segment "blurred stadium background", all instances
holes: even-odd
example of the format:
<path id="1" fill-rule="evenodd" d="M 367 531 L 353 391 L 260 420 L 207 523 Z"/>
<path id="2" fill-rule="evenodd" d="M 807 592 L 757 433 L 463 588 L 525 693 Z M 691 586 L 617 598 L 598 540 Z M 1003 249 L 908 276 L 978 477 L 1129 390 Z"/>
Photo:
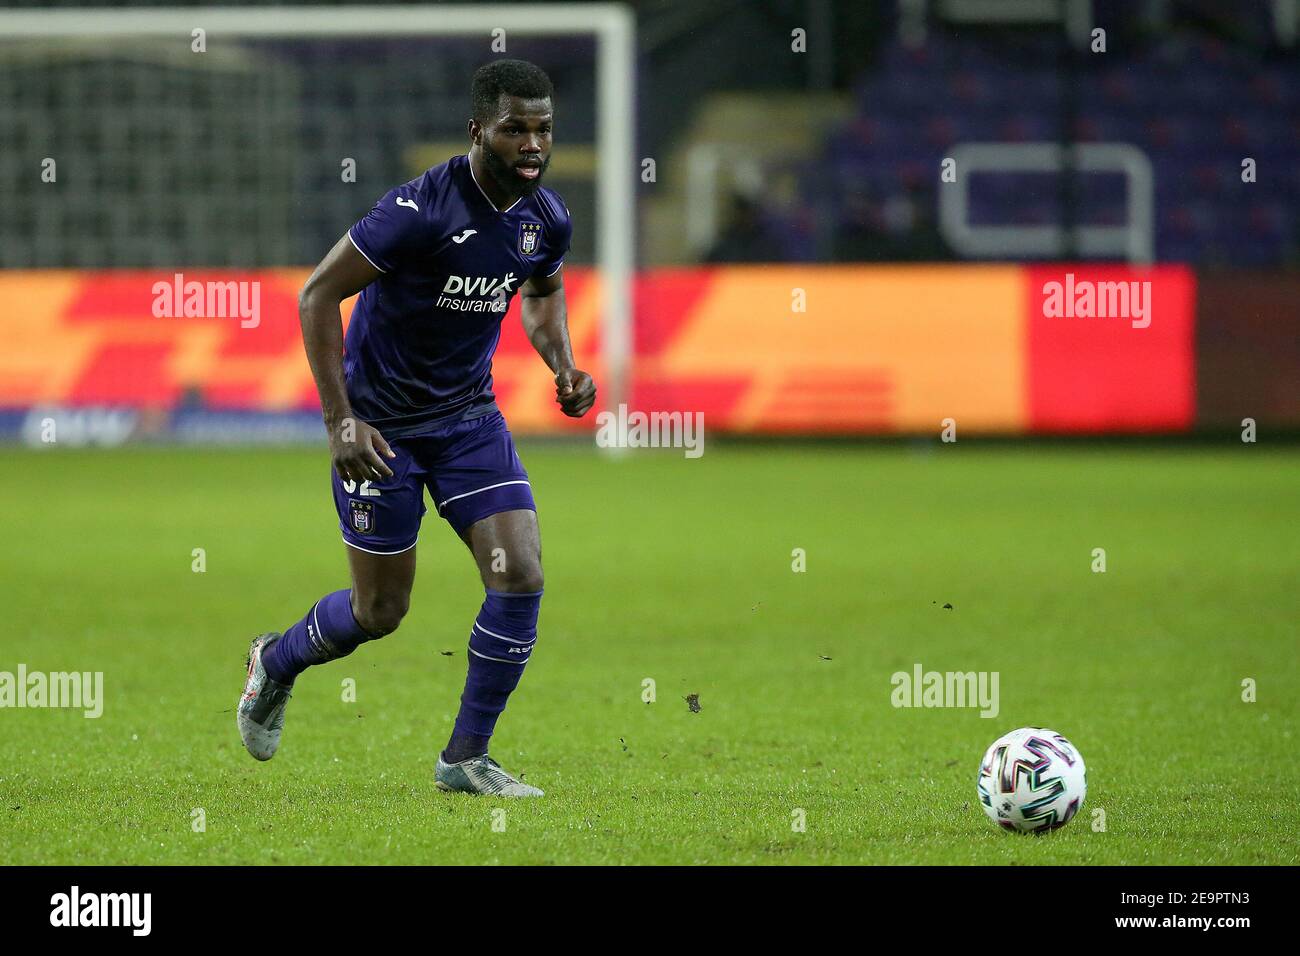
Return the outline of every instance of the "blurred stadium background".
<path id="1" fill-rule="evenodd" d="M 0 8 L 0 443 L 10 491 L 0 569 L 10 612 L 0 630 L 0 669 L 104 672 L 104 719 L 26 707 L 0 715 L 0 855 L 16 863 L 582 862 L 1297 863 L 1296 767 L 1278 756 L 1299 729 L 1300 659 L 1294 654 L 1300 505 L 1300 74 L 1296 0 L 646 0 L 614 9 L 635 26 L 632 116 L 608 111 L 618 81 L 592 34 L 533 35 L 487 7 L 475 31 L 441 36 L 402 30 L 452 8 L 431 3 L 349 15 L 390 35 L 295 36 L 339 7 L 228 6 L 224 23 L 274 17 L 284 30 L 258 39 L 213 26 L 192 50 L 207 11 L 159 13 L 121 1 L 83 9 L 9 1 Z M 480 582 L 455 540 L 427 516 L 415 599 L 399 633 L 298 683 L 283 754 L 254 767 L 230 718 L 249 635 L 285 625 L 346 579 L 316 394 L 300 342 L 296 296 L 312 265 L 389 188 L 465 149 L 469 77 L 493 52 L 494 27 L 506 29 L 505 55 L 538 61 L 557 83 L 557 142 L 548 182 L 566 197 L 576 224 L 565 280 L 577 361 L 601 383 L 601 408 L 704 413 L 707 453 L 597 454 L 592 419 L 564 420 L 512 306 L 494 365 L 496 390 L 536 489 L 546 545 L 545 645 L 493 741 L 493 752 L 549 791 L 495 834 L 480 810 L 432 793 L 432 760 L 451 723 Z M 1026 724 L 1060 729 L 1087 754 L 1090 804 L 1052 840 L 1007 839 L 974 804 L 976 761 L 997 734 Z M 1001 673 L 1002 708 L 988 721 L 969 708 L 895 708 L 890 674 L 926 669 Z M 1150 322 L 1048 315 L 1043 287 L 1067 280 L 1150 282 Z M 185 280 L 260 283 L 260 317 L 155 317 L 155 285 Z M 807 809 L 808 832 L 792 832 L 791 808 Z M 195 807 L 211 815 L 206 834 L 190 829 Z M 558 15 L 559 5 L 531 1 L 528 15 Z M 656 707 L 642 700 L 647 675 L 659 683 Z M 940 444 L 948 418 L 962 441 Z"/>
<path id="2" fill-rule="evenodd" d="M 1300 428 L 1300 144 L 1300 61 L 1295 0 L 1060 0 L 644 2 L 627 5 L 636 15 L 635 274 L 631 289 L 631 373 L 621 393 L 635 410 L 702 411 L 714 433 L 935 434 L 949 416 L 969 433 L 1233 433 L 1248 416 L 1273 435 Z M 64 6 L 10 1 L 0 12 L 0 438 L 42 445 L 42 420 L 61 422 L 58 444 L 114 444 L 135 439 L 204 442 L 320 441 L 316 396 L 297 335 L 296 292 L 311 265 L 388 188 L 464 149 L 468 75 L 493 54 L 490 36 L 207 37 L 205 53 L 192 52 L 190 36 L 105 35 L 89 11 L 74 36 L 17 36 L 4 25 Z M 577 354 L 602 372 L 605 302 L 598 266 L 596 40 L 591 36 L 534 36 L 507 23 L 508 55 L 537 60 L 556 80 L 559 127 L 550 184 L 564 195 L 578 223 L 566 281 Z M 499 399 L 516 433 L 586 432 L 552 412 L 549 378 L 518 328 L 516 303 L 506 321 L 495 373 Z M 1153 324 L 1044 317 L 1041 288 L 1065 276 L 1152 281 Z M 188 280 L 261 280 L 261 319 L 254 328 L 229 318 L 154 318 L 152 285 L 179 272 Z M 1123 144 L 1092 163 L 1075 145 Z M 955 159 L 956 182 L 942 180 L 944 158 Z M 975 164 L 970 144 L 998 144 Z"/>

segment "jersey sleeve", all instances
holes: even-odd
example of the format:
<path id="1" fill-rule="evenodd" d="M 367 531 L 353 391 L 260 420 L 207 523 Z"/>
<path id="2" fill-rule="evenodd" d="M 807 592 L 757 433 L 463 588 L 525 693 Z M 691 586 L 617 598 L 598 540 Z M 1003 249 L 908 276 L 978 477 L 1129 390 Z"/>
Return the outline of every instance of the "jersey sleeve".
<path id="1" fill-rule="evenodd" d="M 560 268 L 569 250 L 572 234 L 572 222 L 566 207 L 564 216 L 557 224 L 557 234 L 553 240 L 547 242 L 546 256 L 539 262 L 533 276 L 549 277 L 555 274 Z"/>
<path id="2" fill-rule="evenodd" d="M 419 250 L 425 231 L 425 220 L 422 214 L 422 200 L 408 184 L 391 190 L 378 201 L 366 216 L 352 226 L 348 233 L 349 238 L 360 253 L 376 268 L 385 273 L 396 271 Z"/>

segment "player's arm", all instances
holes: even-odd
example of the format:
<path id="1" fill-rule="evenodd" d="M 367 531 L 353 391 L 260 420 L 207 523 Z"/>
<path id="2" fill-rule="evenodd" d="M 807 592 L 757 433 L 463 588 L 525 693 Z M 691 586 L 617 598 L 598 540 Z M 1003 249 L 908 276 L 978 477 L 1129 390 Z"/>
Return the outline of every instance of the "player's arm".
<path id="1" fill-rule="evenodd" d="M 392 458 L 394 454 L 378 431 L 369 425 L 354 418 L 348 398 L 342 363 L 343 337 L 340 307 L 343 301 L 361 291 L 382 274 L 355 247 L 345 234 L 319 264 L 304 286 L 299 297 L 299 312 L 305 350 L 318 391 L 328 435 L 333 466 L 344 481 L 363 481 L 391 477 L 392 472 L 380 455 Z"/>
<path id="2" fill-rule="evenodd" d="M 549 277 L 533 276 L 520 287 L 523 326 L 534 348 L 555 374 L 556 400 L 565 414 L 571 417 L 581 417 L 593 406 L 596 395 L 596 386 L 591 376 L 586 372 L 576 368 L 569 337 L 567 322 L 567 310 L 561 269 Z"/>

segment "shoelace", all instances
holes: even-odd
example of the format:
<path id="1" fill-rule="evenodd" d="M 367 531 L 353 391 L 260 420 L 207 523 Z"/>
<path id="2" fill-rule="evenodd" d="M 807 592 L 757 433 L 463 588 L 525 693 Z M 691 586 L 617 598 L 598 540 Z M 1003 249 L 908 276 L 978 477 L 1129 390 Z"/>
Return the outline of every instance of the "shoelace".
<path id="1" fill-rule="evenodd" d="M 520 783 L 504 771 L 496 761 L 489 757 L 485 757 L 482 764 L 472 768 L 477 774 L 481 775 L 478 781 L 492 795 L 498 794 L 509 786 Z"/>

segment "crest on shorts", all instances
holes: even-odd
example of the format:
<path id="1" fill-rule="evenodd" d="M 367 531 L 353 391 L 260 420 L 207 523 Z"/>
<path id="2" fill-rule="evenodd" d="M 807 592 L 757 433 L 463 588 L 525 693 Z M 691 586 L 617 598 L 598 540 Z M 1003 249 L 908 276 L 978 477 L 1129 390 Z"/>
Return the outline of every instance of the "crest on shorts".
<path id="1" fill-rule="evenodd" d="M 360 535 L 369 535 L 374 533 L 374 526 L 375 518 L 373 502 L 356 500 L 349 500 L 350 514 L 350 522 L 353 530 Z"/>
<path id="2" fill-rule="evenodd" d="M 542 228 L 542 224 L 538 222 L 520 222 L 518 247 L 521 255 L 528 257 L 535 255 L 539 251 Z"/>

